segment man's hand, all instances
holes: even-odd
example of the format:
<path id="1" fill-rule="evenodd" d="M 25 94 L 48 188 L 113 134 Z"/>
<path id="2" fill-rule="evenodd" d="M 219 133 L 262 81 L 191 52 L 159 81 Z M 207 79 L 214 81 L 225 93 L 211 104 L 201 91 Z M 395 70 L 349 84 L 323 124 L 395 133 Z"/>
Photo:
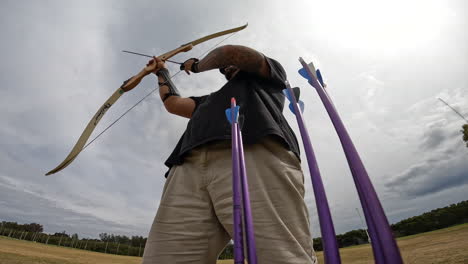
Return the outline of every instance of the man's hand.
<path id="1" fill-rule="evenodd" d="M 198 73 L 199 72 L 198 67 L 198 61 L 200 61 L 196 58 L 191 58 L 187 60 L 180 66 L 180 70 L 184 70 L 186 73 L 190 75 L 190 71 L 196 73 Z"/>
<path id="2" fill-rule="evenodd" d="M 160 59 L 157 57 L 153 56 L 153 60 L 152 58 L 146 65 L 145 70 L 148 74 L 152 72 L 153 74 L 157 74 L 157 72 L 163 68 L 167 68 L 165 62 Z"/>

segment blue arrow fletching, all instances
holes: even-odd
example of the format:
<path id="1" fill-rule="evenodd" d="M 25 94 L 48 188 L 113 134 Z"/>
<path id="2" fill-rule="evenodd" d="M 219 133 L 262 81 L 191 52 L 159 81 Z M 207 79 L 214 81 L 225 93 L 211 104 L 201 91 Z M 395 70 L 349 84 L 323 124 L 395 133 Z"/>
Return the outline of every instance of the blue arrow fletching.
<path id="1" fill-rule="evenodd" d="M 302 68 L 298 71 L 301 76 L 310 81 L 311 79 L 311 78 L 308 74 L 305 68 Z"/>
<path id="2" fill-rule="evenodd" d="M 297 101 L 298 99 L 299 101 L 300 93 L 300 89 L 299 87 L 295 87 L 293 88 L 292 88 L 294 95 Z M 288 89 L 283 89 L 282 91 L 283 93 L 290 102 L 294 101 L 293 100 Z"/>
<path id="3" fill-rule="evenodd" d="M 324 86 L 324 84 L 323 79 L 321 73 L 319 69 L 317 69 L 316 72 L 317 78 L 318 80 L 322 86 L 323 88 Z"/>
<path id="4" fill-rule="evenodd" d="M 305 105 L 303 101 L 299 101 L 298 103 L 301 110 L 301 113 L 303 113 L 305 108 Z"/>
<path id="5" fill-rule="evenodd" d="M 232 125 L 232 122 L 231 117 L 232 117 L 231 113 L 231 109 L 229 108 L 225 110 L 225 113 L 228 120 L 231 125 Z"/>
<path id="6" fill-rule="evenodd" d="M 301 76 L 305 78 L 310 82 L 308 83 L 312 83 L 312 77 L 313 76 L 309 76 L 308 71 L 303 67 L 298 71 Z M 312 62 L 308 64 L 307 65 L 312 75 L 314 75 L 313 77 L 318 78 L 316 74 L 316 72 L 314 64 Z"/>
<path id="7" fill-rule="evenodd" d="M 292 99 L 288 90 L 289 89 L 283 89 L 282 91 L 283 93 L 290 102 L 292 101 Z"/>
<path id="8" fill-rule="evenodd" d="M 292 103 L 290 103 L 289 106 L 290 111 L 294 114 L 295 114 L 294 108 Z"/>
<path id="9" fill-rule="evenodd" d="M 226 117 L 230 124 L 232 124 L 231 117 L 231 109 L 229 108 L 225 110 L 225 113 Z"/>
<path id="10" fill-rule="evenodd" d="M 305 105 L 303 101 L 299 101 L 299 103 L 298 101 L 299 107 L 301 111 L 301 113 L 303 113 L 305 108 Z M 290 111 L 294 114 L 295 114 L 294 107 L 292 103 L 290 103 L 289 106 Z"/>
<path id="11" fill-rule="evenodd" d="M 230 124 L 232 125 L 233 121 L 231 118 L 232 116 L 231 108 L 227 108 L 225 111 L 226 116 Z M 238 119 L 238 115 L 240 107 L 240 106 L 237 105 L 236 107 L 235 105 L 234 112 L 235 110 L 234 115 L 235 121 L 236 123 Z"/>

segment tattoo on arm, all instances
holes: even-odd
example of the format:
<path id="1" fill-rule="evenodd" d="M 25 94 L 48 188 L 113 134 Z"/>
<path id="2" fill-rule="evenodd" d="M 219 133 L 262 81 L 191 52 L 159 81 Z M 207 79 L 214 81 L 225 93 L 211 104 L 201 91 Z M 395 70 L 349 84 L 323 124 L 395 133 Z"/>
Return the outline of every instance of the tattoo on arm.
<path id="1" fill-rule="evenodd" d="M 225 56 L 223 51 L 223 47 L 220 47 L 215 49 L 209 53 L 202 59 L 199 61 L 198 68 L 200 72 L 209 70 L 219 68 L 225 67 Z"/>

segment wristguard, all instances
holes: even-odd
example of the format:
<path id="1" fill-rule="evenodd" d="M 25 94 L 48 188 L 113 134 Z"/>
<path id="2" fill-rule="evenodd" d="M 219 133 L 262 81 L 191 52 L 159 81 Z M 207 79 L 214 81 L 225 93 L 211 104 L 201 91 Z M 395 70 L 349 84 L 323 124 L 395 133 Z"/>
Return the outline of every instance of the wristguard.
<path id="1" fill-rule="evenodd" d="M 163 83 L 159 83 L 160 87 L 162 85 L 167 85 L 169 89 L 169 93 L 171 97 L 172 95 L 179 96 L 180 96 L 180 94 L 178 90 L 172 81 L 170 77 L 169 72 L 165 67 L 157 72 L 157 76 L 163 77 L 164 81 Z M 168 95 L 166 98 L 166 100 L 168 96 L 169 97 Z"/>
<path id="2" fill-rule="evenodd" d="M 182 64 L 181 63 L 180 70 L 185 70 L 185 65 L 184 67 L 185 62 L 190 61 L 188 60 L 192 60 L 194 61 L 192 65 L 191 64 L 191 68 L 190 71 L 194 73 L 199 73 L 198 65 L 199 61 L 199 59 L 195 58 L 191 58 L 187 60 Z"/>

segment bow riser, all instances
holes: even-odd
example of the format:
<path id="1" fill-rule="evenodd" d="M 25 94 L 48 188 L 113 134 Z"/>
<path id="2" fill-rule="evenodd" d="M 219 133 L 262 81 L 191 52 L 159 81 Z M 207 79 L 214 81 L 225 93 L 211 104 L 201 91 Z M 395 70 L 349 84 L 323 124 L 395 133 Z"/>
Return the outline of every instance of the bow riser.
<path id="1" fill-rule="evenodd" d="M 172 57 L 177 54 L 182 52 L 186 52 L 190 51 L 193 47 L 193 45 L 189 43 L 189 44 L 184 45 L 172 51 L 170 51 L 162 55 L 158 56 L 158 58 L 164 61 Z"/>
<path id="2" fill-rule="evenodd" d="M 132 77 L 128 80 L 119 88 L 123 90 L 123 92 L 127 92 L 131 90 L 137 86 L 145 76 L 146 76 L 155 70 L 156 65 L 150 64 L 152 65 L 147 66 L 141 71 L 136 75 Z M 164 61 L 174 56 L 179 53 L 184 52 L 190 51 L 193 47 L 193 45 L 191 44 L 187 44 L 185 45 L 180 47 L 176 49 L 163 54 L 157 57 L 160 59 Z"/>

